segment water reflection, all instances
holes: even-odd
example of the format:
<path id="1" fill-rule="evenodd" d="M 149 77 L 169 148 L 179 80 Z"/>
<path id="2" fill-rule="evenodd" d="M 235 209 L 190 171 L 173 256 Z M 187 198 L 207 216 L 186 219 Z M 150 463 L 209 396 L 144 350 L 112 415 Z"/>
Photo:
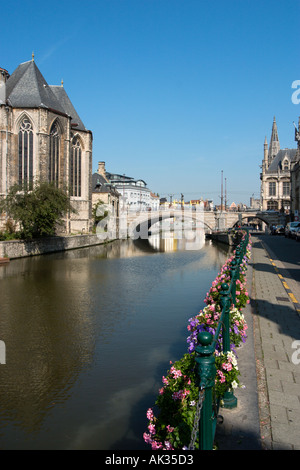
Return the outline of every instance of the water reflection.
<path id="1" fill-rule="evenodd" d="M 151 234 L 149 237 L 149 245 L 155 249 L 164 252 L 185 251 L 194 250 L 192 251 L 200 250 L 204 247 L 205 243 L 205 233 L 203 229 L 185 229 L 184 233 L 178 230 Z"/>
<path id="2" fill-rule="evenodd" d="M 186 351 L 187 319 L 199 311 L 207 289 L 228 255 L 204 240 L 201 250 L 185 250 L 184 245 L 175 241 L 159 244 L 155 237 L 151 242 L 126 240 L 90 248 L 12 261 L 0 269 L 2 290 L 1 299 L 0 338 L 6 344 L 6 365 L 0 365 L 0 447 L 4 449 L 74 448 L 97 449 L 145 448 L 142 439 L 145 423 L 144 410 L 152 404 L 168 364 Z"/>

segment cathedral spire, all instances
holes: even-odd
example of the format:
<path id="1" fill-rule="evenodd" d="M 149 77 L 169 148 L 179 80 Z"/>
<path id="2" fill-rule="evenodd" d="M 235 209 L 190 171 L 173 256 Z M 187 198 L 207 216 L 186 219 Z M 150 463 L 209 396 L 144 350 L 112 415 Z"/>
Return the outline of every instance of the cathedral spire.
<path id="1" fill-rule="evenodd" d="M 272 129 L 271 142 L 273 141 L 276 142 L 278 141 L 279 142 L 278 136 L 277 125 L 275 116 L 274 116 Z"/>
<path id="2" fill-rule="evenodd" d="M 277 125 L 275 116 L 274 116 L 272 128 L 272 130 L 270 142 L 268 157 L 268 161 L 269 165 L 279 151 L 280 149 L 280 145 L 278 135 Z"/>
<path id="3" fill-rule="evenodd" d="M 265 135 L 264 148 L 264 162 L 267 169 L 268 166 L 268 147 L 267 138 Z"/>

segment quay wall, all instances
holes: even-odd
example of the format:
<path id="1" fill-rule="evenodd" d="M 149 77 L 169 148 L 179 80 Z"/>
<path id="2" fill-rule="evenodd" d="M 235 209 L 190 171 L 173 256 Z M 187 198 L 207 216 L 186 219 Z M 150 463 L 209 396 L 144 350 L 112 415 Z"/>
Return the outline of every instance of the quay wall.
<path id="1" fill-rule="evenodd" d="M 224 232 L 212 232 L 211 234 L 207 235 L 207 238 L 209 238 L 215 241 L 216 241 L 227 244 L 227 245 L 232 246 L 236 244 L 235 239 L 234 241 L 234 236 L 232 233 Z"/>
<path id="2" fill-rule="evenodd" d="M 6 258 L 13 259 L 38 255 L 69 250 L 103 244 L 104 242 L 98 238 L 96 234 L 86 234 L 82 235 L 59 236 L 51 237 L 29 241 L 16 240 L 6 241 L 0 241 L 0 258 Z"/>

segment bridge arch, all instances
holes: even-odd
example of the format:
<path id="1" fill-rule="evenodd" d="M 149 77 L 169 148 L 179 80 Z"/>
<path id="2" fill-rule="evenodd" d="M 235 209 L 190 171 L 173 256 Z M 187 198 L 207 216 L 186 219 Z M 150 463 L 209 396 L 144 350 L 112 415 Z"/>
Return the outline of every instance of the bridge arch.
<path id="1" fill-rule="evenodd" d="M 247 219 L 249 223 L 249 219 L 258 219 L 265 223 L 268 227 L 273 223 L 270 219 L 269 221 L 268 218 L 259 214 L 244 214 L 246 215 L 242 215 L 242 217 L 233 224 L 231 228 L 233 228 L 239 225 L 241 222 L 242 221 Z"/>
<path id="2" fill-rule="evenodd" d="M 134 238 L 147 238 L 151 231 L 151 227 L 158 222 L 174 219 L 178 218 L 180 222 L 180 218 L 189 219 L 197 224 L 193 228 L 203 228 L 205 232 L 207 231 L 211 232 L 214 229 L 205 221 L 203 216 L 200 220 L 193 212 L 187 211 L 183 212 L 177 211 L 170 211 L 166 213 L 162 212 L 158 214 L 145 213 L 142 217 L 141 215 L 135 219 L 131 220 L 128 225 L 128 235 Z M 183 228 L 186 228 L 183 224 Z"/>

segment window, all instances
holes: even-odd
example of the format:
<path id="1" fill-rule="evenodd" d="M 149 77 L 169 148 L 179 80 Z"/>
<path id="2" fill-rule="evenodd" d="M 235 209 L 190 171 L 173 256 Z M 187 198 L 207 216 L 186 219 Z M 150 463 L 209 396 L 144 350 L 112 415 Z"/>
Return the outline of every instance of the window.
<path id="1" fill-rule="evenodd" d="M 288 160 L 285 160 L 283 163 L 283 169 L 284 171 L 288 171 L 289 169 L 289 164 Z"/>
<path id="2" fill-rule="evenodd" d="M 57 123 L 55 122 L 51 128 L 50 135 L 50 139 L 49 162 L 49 182 L 54 182 L 58 187 L 59 179 L 59 165 L 60 143 L 60 135 Z"/>
<path id="3" fill-rule="evenodd" d="M 267 204 L 267 210 L 272 210 L 277 211 L 278 209 L 278 202 L 276 201 L 268 201 Z"/>
<path id="4" fill-rule="evenodd" d="M 276 183 L 274 182 L 269 182 L 269 196 L 276 196 Z"/>
<path id="5" fill-rule="evenodd" d="M 283 182 L 283 196 L 289 196 L 290 194 L 290 183 L 288 182 Z"/>
<path id="6" fill-rule="evenodd" d="M 24 118 L 21 123 L 19 129 L 18 141 L 19 155 L 19 175 L 18 180 L 20 185 L 24 185 L 31 189 L 33 182 L 33 134 L 32 125 L 28 118 Z"/>
<path id="7" fill-rule="evenodd" d="M 70 195 L 72 196 L 81 197 L 81 147 L 79 139 L 78 140 L 75 136 L 72 141 L 70 161 Z"/>

